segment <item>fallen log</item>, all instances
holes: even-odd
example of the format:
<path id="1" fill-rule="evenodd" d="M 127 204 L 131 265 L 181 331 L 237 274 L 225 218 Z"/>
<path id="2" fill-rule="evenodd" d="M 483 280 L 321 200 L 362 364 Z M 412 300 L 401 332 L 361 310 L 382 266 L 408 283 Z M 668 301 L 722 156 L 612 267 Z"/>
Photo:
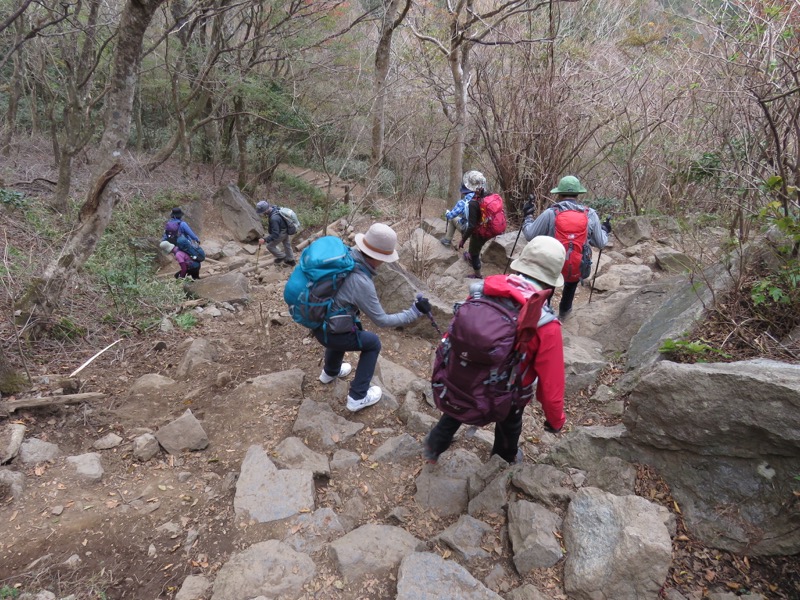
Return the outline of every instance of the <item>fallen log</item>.
<path id="1" fill-rule="evenodd" d="M 0 415 L 9 415 L 20 409 L 35 408 L 69 404 L 75 404 L 86 401 L 103 399 L 108 395 L 97 392 L 89 392 L 67 395 L 62 395 L 46 396 L 35 398 L 22 398 L 22 399 L 0 402 Z"/>

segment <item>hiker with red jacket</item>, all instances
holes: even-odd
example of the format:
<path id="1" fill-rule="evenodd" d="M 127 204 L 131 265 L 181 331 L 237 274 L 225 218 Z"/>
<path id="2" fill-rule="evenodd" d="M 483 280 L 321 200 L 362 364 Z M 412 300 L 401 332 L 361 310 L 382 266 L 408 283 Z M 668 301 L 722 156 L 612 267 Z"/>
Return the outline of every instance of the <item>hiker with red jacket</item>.
<path id="1" fill-rule="evenodd" d="M 467 277 L 474 279 L 482 279 L 480 253 L 485 244 L 494 237 L 505 231 L 506 223 L 502 199 L 498 194 L 486 194 L 486 177 L 478 171 L 472 170 L 465 173 L 462 180 L 462 186 L 472 193 L 470 198 L 469 194 L 465 198 L 469 198 L 467 208 L 468 215 L 466 227 L 462 234 L 462 238 L 458 247 L 460 251 L 469 239 L 468 251 L 464 253 L 463 257 L 472 267 L 475 272 Z"/>
<path id="2" fill-rule="evenodd" d="M 567 255 L 562 273 L 564 277 L 564 287 L 559 305 L 559 319 L 563 321 L 571 313 L 574 297 L 580 280 L 590 277 L 592 261 L 590 245 L 602 250 L 607 243 L 611 227 L 610 217 L 606 219 L 602 224 L 595 210 L 577 202 L 578 195 L 587 192 L 577 177 L 569 175 L 562 178 L 556 188 L 552 189 L 550 193 L 558 195 L 558 201 L 534 219 L 533 214 L 535 208 L 532 202 L 527 203 L 523 209 L 525 220 L 522 231 L 527 241 L 541 235 L 554 237 L 564 245 Z"/>
<path id="3" fill-rule="evenodd" d="M 184 278 L 188 275 L 194 280 L 199 279 L 199 274 L 201 263 L 194 260 L 177 246 L 165 240 L 160 243 L 160 247 L 166 254 L 172 254 L 179 265 L 181 269 L 173 275 L 176 279 L 180 278 Z"/>
<path id="4" fill-rule="evenodd" d="M 452 378 L 460 362 L 465 371 L 463 378 L 475 377 L 478 383 L 450 380 L 437 374 L 442 372 L 437 349 L 432 386 L 436 404 L 445 412 L 424 440 L 424 457 L 430 463 L 436 463 L 440 454 L 449 448 L 458 429 L 464 422 L 485 423 L 457 418 L 446 412 L 448 404 L 458 405 L 460 410 L 474 400 L 470 395 L 493 390 L 512 390 L 507 416 L 495 421 L 495 438 L 492 452 L 510 463 L 521 462 L 522 454 L 518 444 L 522 429 L 523 408 L 531 401 L 533 384 L 537 381 L 535 393 L 545 415 L 544 429 L 552 434 L 560 432 L 566 421 L 564 410 L 565 372 L 561 326 L 548 302 L 554 288 L 563 284 L 562 269 L 565 257 L 564 247 L 552 237 L 537 236 L 525 246 L 520 256 L 510 264 L 516 275 L 495 275 L 470 286 L 470 299 L 486 297 L 519 314 L 515 342 L 521 351 L 521 357 L 510 373 L 492 372 L 488 378 L 481 372 L 479 335 L 474 338 L 475 349 L 449 347 L 450 354 L 456 354 L 455 369 L 448 372 Z M 540 300 L 532 314 L 534 327 L 521 328 L 525 319 L 525 307 L 536 298 Z M 491 352 L 500 346 L 497 339 L 490 339 Z M 458 316 L 458 311 L 447 335 L 454 334 L 454 324 Z M 462 413 L 469 414 L 469 408 Z"/>

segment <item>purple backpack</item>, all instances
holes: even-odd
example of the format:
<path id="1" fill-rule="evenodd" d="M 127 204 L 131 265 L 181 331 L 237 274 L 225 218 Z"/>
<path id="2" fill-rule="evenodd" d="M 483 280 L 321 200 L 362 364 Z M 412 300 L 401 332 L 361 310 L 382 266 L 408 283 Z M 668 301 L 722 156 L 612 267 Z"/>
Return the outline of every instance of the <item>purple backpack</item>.
<path id="1" fill-rule="evenodd" d="M 165 225 L 164 235 L 164 239 L 177 246 L 177 241 L 179 234 L 181 221 L 174 219 L 168 221 Z"/>
<path id="2" fill-rule="evenodd" d="M 509 299 L 489 296 L 470 298 L 458 308 L 447 333 L 436 352 L 431 381 L 435 404 L 441 411 L 466 424 L 479 425 L 503 421 L 508 415 L 513 406 L 526 406 L 532 397 L 532 386 L 521 387 L 522 375 L 516 372 L 522 354 L 518 351 L 519 336 L 529 340 L 535 332 L 542 307 L 549 294 L 538 293 L 524 307 L 525 335 L 518 336 L 520 311 L 520 306 Z"/>

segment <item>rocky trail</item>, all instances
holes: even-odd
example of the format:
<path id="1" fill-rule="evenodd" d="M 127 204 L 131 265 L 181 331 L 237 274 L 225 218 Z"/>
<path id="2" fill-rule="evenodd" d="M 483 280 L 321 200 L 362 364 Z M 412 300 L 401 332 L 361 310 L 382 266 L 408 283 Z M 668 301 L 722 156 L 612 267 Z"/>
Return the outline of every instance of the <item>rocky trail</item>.
<path id="1" fill-rule="evenodd" d="M 40 395 L 95 392 L 103 398 L 40 408 L 21 408 L 0 419 L 0 589 L 25 591 L 32 598 L 116 598 L 193 600 L 434 598 L 532 600 L 666 598 L 670 600 L 799 599 L 797 498 L 790 485 L 798 451 L 798 366 L 789 364 L 681 365 L 660 361 L 654 344 L 701 310 L 681 288 L 687 257 L 671 224 L 632 219 L 604 253 L 590 306 L 588 286 L 579 290 L 574 314 L 565 325 L 568 429 L 558 437 L 543 431 L 541 411 L 535 402 L 525 411 L 522 464 L 510 465 L 490 456 L 492 428 L 462 428 L 452 448 L 433 466 L 421 459 L 421 440 L 438 418 L 427 381 L 437 334 L 425 318 L 405 330 L 379 330 L 383 347 L 375 382 L 385 390 L 381 403 L 355 414 L 345 410 L 346 382 L 320 383 L 322 348 L 286 315 L 281 291 L 289 272 L 251 242 L 259 226 L 230 189 L 200 207 L 185 207 L 188 217 L 202 213 L 201 235 L 208 257 L 184 311 L 196 315 L 199 324 L 186 331 L 166 318 L 158 334 L 123 340 L 66 383 L 63 374 L 37 378 Z M 467 294 L 469 269 L 455 251 L 437 244 L 442 219 L 427 218 L 420 229 L 405 228 L 401 270 L 384 267 L 377 283 L 386 312 L 408 307 L 418 289 L 433 288 L 436 321 L 444 329 L 452 303 Z M 770 384 L 772 430 L 767 440 L 758 438 L 760 415 L 747 415 L 748 390 L 732 401 L 724 391 Z M 726 400 L 732 415 L 702 426 L 703 436 L 692 434 L 692 401 L 708 410 Z M 487 272 L 502 272 L 517 233 L 510 232 L 486 249 Z M 671 479 L 677 464 L 709 476 L 693 481 Z M 338 222 L 334 230 L 346 238 L 363 225 Z"/>

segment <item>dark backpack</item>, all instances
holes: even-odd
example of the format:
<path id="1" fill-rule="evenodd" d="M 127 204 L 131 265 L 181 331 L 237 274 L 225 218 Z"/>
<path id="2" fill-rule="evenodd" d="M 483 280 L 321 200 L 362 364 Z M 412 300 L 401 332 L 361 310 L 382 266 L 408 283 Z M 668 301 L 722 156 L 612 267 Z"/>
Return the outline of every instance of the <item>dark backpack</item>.
<path id="1" fill-rule="evenodd" d="M 523 373 L 518 372 L 518 367 L 524 356 L 524 349 L 535 334 L 543 306 L 552 293 L 548 290 L 535 292 L 522 307 L 511 299 L 486 295 L 478 298 L 470 298 L 459 307 L 442 342 L 436 351 L 431 382 L 435 404 L 442 411 L 463 423 L 482 426 L 492 422 L 502 422 L 514 406 L 523 407 L 529 402 L 532 395 L 532 386 L 522 387 Z M 492 278 L 506 278 L 500 275 L 488 277 L 484 283 L 485 287 L 493 284 Z"/>
<path id="2" fill-rule="evenodd" d="M 566 257 L 562 272 L 565 282 L 576 282 L 582 279 L 587 279 L 591 274 L 591 250 L 587 242 L 589 217 L 589 208 L 584 207 L 583 210 L 564 209 L 556 205 L 553 209 L 555 213 L 555 237 L 564 247 L 566 251 Z"/>
<path id="3" fill-rule="evenodd" d="M 336 294 L 345 278 L 354 270 L 355 263 L 348 246 L 337 236 L 324 236 L 311 243 L 302 253 L 299 260 L 284 288 L 284 297 L 294 321 L 313 330 L 325 326 L 335 313 L 332 308 Z"/>
<path id="4" fill-rule="evenodd" d="M 182 251 L 189 255 L 192 260 L 199 263 L 204 261 L 206 257 L 204 250 L 195 242 L 183 235 L 178 235 L 175 245 Z"/>
<path id="5" fill-rule="evenodd" d="M 165 224 L 164 233 L 164 240 L 168 241 L 174 245 L 177 245 L 177 241 L 179 236 L 180 231 L 180 227 L 181 221 L 176 219 L 171 219 Z"/>
<path id="6" fill-rule="evenodd" d="M 480 212 L 481 210 L 480 222 L 475 229 L 475 234 L 486 239 L 490 239 L 505 232 L 507 224 L 504 208 L 503 199 L 497 194 L 491 194 L 480 199 Z"/>

